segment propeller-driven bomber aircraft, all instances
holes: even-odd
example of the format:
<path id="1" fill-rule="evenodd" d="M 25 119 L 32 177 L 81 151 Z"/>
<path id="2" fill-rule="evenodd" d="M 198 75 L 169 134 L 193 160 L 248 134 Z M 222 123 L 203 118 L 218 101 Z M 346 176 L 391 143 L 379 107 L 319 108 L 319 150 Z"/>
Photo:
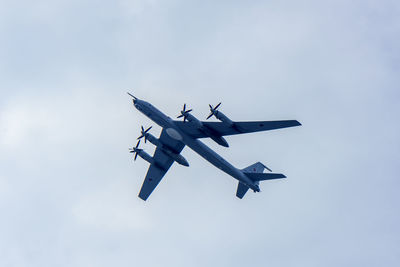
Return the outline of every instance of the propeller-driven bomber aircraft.
<path id="1" fill-rule="evenodd" d="M 259 181 L 286 178 L 284 174 L 274 173 L 262 163 L 258 162 L 243 169 L 237 169 L 198 139 L 203 138 L 210 138 L 220 145 L 226 147 L 230 146 L 223 136 L 256 132 L 298 126 L 302 125 L 296 120 L 266 121 L 238 122 L 232 121 L 219 110 L 220 103 L 214 107 L 209 105 L 211 114 L 206 118 L 208 119 L 215 116 L 220 122 L 210 122 L 200 121 L 190 113 L 192 109 L 187 110 L 185 104 L 178 118 L 183 118 L 183 121 L 176 121 L 167 116 L 149 103 L 134 96 L 128 93 L 133 99 L 134 106 L 141 112 L 163 128 L 159 139 L 148 132 L 152 127 L 145 130 L 143 126 L 141 128 L 141 135 L 136 146 L 129 151 L 134 154 L 134 160 L 139 156 L 151 164 L 150 165 L 138 197 L 145 201 L 150 195 L 174 162 L 184 166 L 189 166 L 188 161 L 180 154 L 185 146 L 189 147 L 209 162 L 215 166 L 239 181 L 236 196 L 241 199 L 245 195 L 249 188 L 256 192 L 260 192 Z M 139 148 L 141 138 L 155 145 L 156 149 L 153 158 L 143 150 Z M 269 172 L 263 173 L 266 168 Z"/>

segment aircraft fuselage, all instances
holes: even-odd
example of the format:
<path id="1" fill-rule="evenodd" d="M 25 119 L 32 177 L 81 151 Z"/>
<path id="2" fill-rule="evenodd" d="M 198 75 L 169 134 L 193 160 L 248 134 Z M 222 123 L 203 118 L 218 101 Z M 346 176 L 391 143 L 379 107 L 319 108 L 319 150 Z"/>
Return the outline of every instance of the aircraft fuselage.
<path id="1" fill-rule="evenodd" d="M 235 178 L 250 188 L 255 191 L 260 191 L 259 186 L 251 180 L 240 170 L 236 168 L 214 151 L 198 139 L 192 137 L 181 130 L 170 117 L 166 116 L 165 114 L 149 103 L 145 101 L 139 99 L 135 99 L 134 104 L 137 109 L 167 131 L 165 132 L 172 138 L 176 140 L 180 141 L 193 150 L 205 159 L 216 167 L 220 169 L 224 172 Z"/>

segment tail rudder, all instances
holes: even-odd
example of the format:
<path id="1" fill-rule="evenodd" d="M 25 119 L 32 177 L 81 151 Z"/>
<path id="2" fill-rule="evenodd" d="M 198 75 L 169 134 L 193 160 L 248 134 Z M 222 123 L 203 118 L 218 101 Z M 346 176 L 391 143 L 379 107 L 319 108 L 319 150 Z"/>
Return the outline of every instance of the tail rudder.
<path id="1" fill-rule="evenodd" d="M 247 192 L 249 188 L 249 187 L 241 182 L 239 182 L 238 185 L 236 195 L 238 198 L 242 199 Z"/>
<path id="2" fill-rule="evenodd" d="M 266 166 L 260 162 L 258 162 L 256 163 L 251 165 L 241 170 L 245 173 L 263 173 L 264 169 L 266 169 L 272 172 L 273 171 Z"/>

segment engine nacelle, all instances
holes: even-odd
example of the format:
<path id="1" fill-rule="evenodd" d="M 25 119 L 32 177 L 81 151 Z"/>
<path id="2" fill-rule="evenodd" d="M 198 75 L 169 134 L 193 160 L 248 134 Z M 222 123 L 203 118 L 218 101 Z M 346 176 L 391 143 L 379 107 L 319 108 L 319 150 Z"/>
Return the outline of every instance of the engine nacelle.
<path id="1" fill-rule="evenodd" d="M 147 133 L 146 135 L 146 139 L 156 146 L 163 150 L 163 152 L 170 157 L 179 164 L 185 166 L 189 166 L 189 164 L 187 160 L 180 154 L 176 154 L 176 153 L 172 151 L 157 138 L 152 135 L 153 134 Z"/>
<path id="2" fill-rule="evenodd" d="M 234 122 L 230 120 L 227 116 L 220 111 L 216 111 L 215 114 L 214 114 L 217 119 L 221 121 L 228 126 L 232 127 L 234 126 Z"/>
<path id="3" fill-rule="evenodd" d="M 147 133 L 145 137 L 145 138 L 153 144 L 158 147 L 158 146 L 162 146 L 162 144 L 159 139 L 152 135 L 153 134 Z"/>
<path id="4" fill-rule="evenodd" d="M 141 150 L 137 152 L 140 157 L 143 158 L 143 159 L 151 164 L 154 164 L 155 162 L 153 158 L 153 156 L 152 158 L 149 154 L 142 150 Z"/>
<path id="5" fill-rule="evenodd" d="M 220 145 L 225 147 L 229 147 L 229 145 L 225 139 L 221 136 L 216 135 L 211 128 L 210 130 L 209 128 L 204 126 L 202 122 L 192 115 L 191 114 L 187 114 L 186 117 L 187 120 L 195 125 L 199 130 L 203 132 L 208 136 L 214 141 Z"/>
<path id="6" fill-rule="evenodd" d="M 187 120 L 192 123 L 199 129 L 203 128 L 203 125 L 201 121 L 199 120 L 194 116 L 190 114 L 187 114 L 186 117 Z"/>
<path id="7" fill-rule="evenodd" d="M 188 167 L 189 165 L 188 161 L 180 154 L 177 154 L 168 149 L 164 148 L 163 147 L 163 152 L 164 152 L 175 161 L 179 164 L 184 166 Z"/>

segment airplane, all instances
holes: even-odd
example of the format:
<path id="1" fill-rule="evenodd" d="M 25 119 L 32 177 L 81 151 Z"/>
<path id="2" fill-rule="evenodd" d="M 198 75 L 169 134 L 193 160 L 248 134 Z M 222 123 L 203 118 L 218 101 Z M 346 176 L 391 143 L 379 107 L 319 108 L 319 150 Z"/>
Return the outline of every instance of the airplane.
<path id="1" fill-rule="evenodd" d="M 271 173 L 273 171 L 260 162 L 251 165 L 243 169 L 236 168 L 214 151 L 198 139 L 205 138 L 210 138 L 221 146 L 228 147 L 229 145 L 224 136 L 264 131 L 297 126 L 302 125 L 296 120 L 264 121 L 256 121 L 238 122 L 230 120 L 225 114 L 218 110 L 220 103 L 215 106 L 209 105 L 210 111 L 207 120 L 213 116 L 220 120 L 216 122 L 206 121 L 201 121 L 191 114 L 192 109 L 186 109 L 185 103 L 182 110 L 177 118 L 183 118 L 182 121 L 173 120 L 151 104 L 134 96 L 128 92 L 128 95 L 132 97 L 134 107 L 157 124 L 163 128 L 161 134 L 158 139 L 149 132 L 152 127 L 147 128 L 141 127 L 141 134 L 135 147 L 130 149 L 130 153 L 134 153 L 134 161 L 138 156 L 151 163 L 138 196 L 142 200 L 146 201 L 156 187 L 174 162 L 187 167 L 189 166 L 188 161 L 180 154 L 184 147 L 187 146 L 213 165 L 234 178 L 238 180 L 238 185 L 236 195 L 241 200 L 250 188 L 255 192 L 260 192 L 259 181 L 286 178 L 286 176 L 280 173 Z M 156 146 L 153 157 L 138 147 L 142 138 Z M 270 172 L 264 173 L 265 168 Z"/>

